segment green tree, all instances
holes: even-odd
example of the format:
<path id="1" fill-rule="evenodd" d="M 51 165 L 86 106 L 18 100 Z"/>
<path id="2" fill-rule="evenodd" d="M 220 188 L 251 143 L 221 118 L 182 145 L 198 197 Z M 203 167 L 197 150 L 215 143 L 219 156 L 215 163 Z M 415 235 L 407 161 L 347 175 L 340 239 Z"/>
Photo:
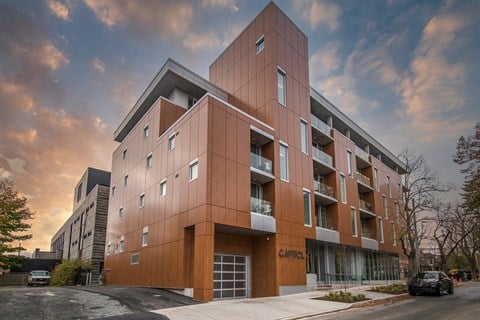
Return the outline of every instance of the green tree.
<path id="1" fill-rule="evenodd" d="M 34 214 L 27 206 L 27 199 L 24 197 L 20 197 L 14 187 L 13 181 L 5 176 L 4 171 L 0 169 L 0 267 L 9 268 L 14 265 L 18 264 L 18 257 L 11 254 L 25 249 L 20 246 L 20 241 L 29 240 L 33 235 L 26 233 L 32 226 L 26 222 L 33 218 Z"/>
<path id="2" fill-rule="evenodd" d="M 459 139 L 457 143 L 457 151 L 454 157 L 454 162 L 462 166 L 461 172 L 466 175 L 464 183 L 462 187 L 463 191 L 462 195 L 465 208 L 470 212 L 480 214 L 480 122 L 477 122 L 475 126 L 475 130 L 474 134 L 466 137 L 462 136 Z"/>

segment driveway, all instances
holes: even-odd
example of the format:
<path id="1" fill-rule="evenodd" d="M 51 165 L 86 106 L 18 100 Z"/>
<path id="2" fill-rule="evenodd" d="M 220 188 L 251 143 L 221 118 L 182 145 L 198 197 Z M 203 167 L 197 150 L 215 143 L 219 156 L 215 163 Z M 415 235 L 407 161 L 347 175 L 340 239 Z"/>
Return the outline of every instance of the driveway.
<path id="1" fill-rule="evenodd" d="M 28 320 L 45 319 L 59 320 L 67 319 L 167 319 L 165 316 L 148 312 L 153 310 L 189 305 L 198 303 L 187 297 L 160 289 L 131 287 L 100 286 L 96 287 L 0 287 L 1 320 L 20 319 Z"/>

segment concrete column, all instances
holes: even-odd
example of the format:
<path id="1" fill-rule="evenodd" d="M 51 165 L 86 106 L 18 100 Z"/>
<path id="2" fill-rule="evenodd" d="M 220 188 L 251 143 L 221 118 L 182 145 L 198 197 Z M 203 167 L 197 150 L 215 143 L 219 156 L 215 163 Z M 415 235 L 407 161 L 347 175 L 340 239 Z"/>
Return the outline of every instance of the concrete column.
<path id="1" fill-rule="evenodd" d="M 213 275 L 214 237 L 214 223 L 210 222 L 202 222 L 195 225 L 194 240 L 194 260 L 193 283 L 194 292 L 193 293 L 193 298 L 204 301 L 209 301 L 213 300 Z"/>
<path id="2" fill-rule="evenodd" d="M 333 128 L 333 117 L 329 116 L 327 118 L 327 123 L 330 128 Z"/>

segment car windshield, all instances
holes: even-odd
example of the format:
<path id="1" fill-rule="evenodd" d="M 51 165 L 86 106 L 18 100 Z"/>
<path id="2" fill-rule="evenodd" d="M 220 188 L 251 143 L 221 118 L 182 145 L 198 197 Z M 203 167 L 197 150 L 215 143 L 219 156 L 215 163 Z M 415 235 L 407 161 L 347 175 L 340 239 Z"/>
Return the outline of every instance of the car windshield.
<path id="1" fill-rule="evenodd" d="M 415 279 L 421 280 L 434 279 L 438 279 L 438 274 L 436 273 L 418 273 L 415 277 Z"/>
<path id="2" fill-rule="evenodd" d="M 49 272 L 47 271 L 33 271 L 32 274 L 34 276 L 48 276 L 49 274 Z"/>

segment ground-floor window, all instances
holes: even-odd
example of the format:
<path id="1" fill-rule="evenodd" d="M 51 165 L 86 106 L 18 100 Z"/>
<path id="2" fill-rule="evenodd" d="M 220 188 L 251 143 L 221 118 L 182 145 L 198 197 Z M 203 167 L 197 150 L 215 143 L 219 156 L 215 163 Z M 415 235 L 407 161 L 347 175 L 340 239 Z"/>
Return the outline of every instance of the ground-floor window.
<path id="1" fill-rule="evenodd" d="M 214 254 L 214 287 L 213 291 L 215 299 L 244 298 L 248 296 L 248 257 L 246 256 L 225 254 Z"/>
<path id="2" fill-rule="evenodd" d="M 364 265 L 362 278 L 365 280 L 398 280 L 400 275 L 399 274 L 399 257 L 375 252 L 364 252 L 363 259 L 363 265 Z"/>

